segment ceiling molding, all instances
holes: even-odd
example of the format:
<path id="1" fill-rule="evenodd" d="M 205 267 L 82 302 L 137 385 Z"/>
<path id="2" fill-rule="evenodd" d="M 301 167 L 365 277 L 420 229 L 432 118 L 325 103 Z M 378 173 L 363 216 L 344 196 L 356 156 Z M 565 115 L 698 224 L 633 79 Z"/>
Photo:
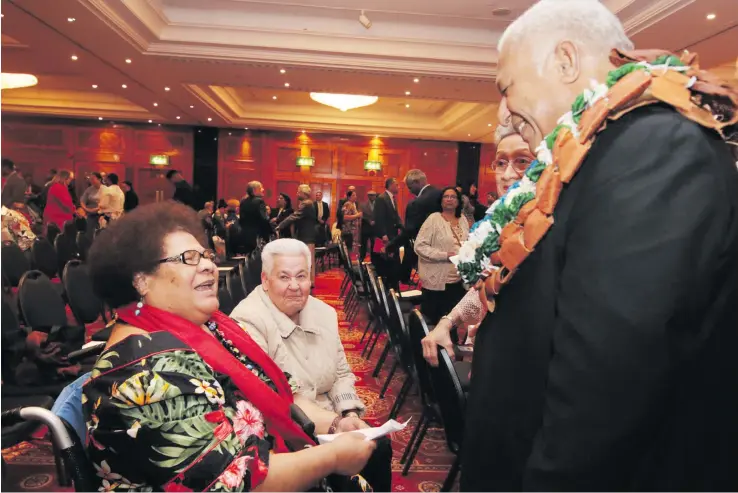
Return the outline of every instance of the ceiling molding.
<path id="1" fill-rule="evenodd" d="M 146 51 L 150 43 L 156 39 L 163 26 L 157 29 L 155 25 L 148 24 L 144 21 L 147 17 L 133 13 L 149 30 L 149 36 L 142 35 L 138 30 L 125 20 L 121 14 L 113 7 L 120 4 L 116 3 L 110 2 L 107 0 L 77 0 L 84 6 L 113 30 L 120 36 L 140 51 Z M 133 0 L 127 4 L 130 8 L 141 2 L 141 0 Z"/>
<path id="2" fill-rule="evenodd" d="M 662 0 L 656 2 L 636 15 L 627 20 L 623 21 L 623 25 L 627 34 L 633 36 L 663 20 L 669 16 L 695 2 L 697 0 Z"/>

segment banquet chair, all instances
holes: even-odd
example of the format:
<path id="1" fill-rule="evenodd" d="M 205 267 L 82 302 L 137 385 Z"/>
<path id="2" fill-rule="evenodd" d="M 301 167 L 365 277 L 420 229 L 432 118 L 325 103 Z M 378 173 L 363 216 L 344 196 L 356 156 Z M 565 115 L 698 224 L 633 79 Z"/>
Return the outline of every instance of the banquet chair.
<path id="1" fill-rule="evenodd" d="M 46 227 L 46 235 L 45 235 L 49 242 L 53 245 L 55 239 L 61 232 L 61 230 L 57 224 L 53 223 L 49 223 Z"/>
<path id="2" fill-rule="evenodd" d="M 105 318 L 105 313 L 103 301 L 95 294 L 87 266 L 77 259 L 73 259 L 66 264 L 62 278 L 70 308 L 78 324 L 83 325 L 91 324 L 96 321 L 101 317 Z"/>
<path id="3" fill-rule="evenodd" d="M 2 275 L 9 287 L 14 288 L 18 287 L 21 278 L 25 272 L 29 271 L 31 267 L 26 256 L 16 243 L 10 241 L 6 241 L 2 243 L 0 259 L 1 258 Z"/>
<path id="4" fill-rule="evenodd" d="M 92 244 L 92 239 L 90 235 L 85 231 L 78 231 L 76 234 L 76 243 L 80 258 L 83 260 L 87 260 L 88 254 Z"/>
<path id="5" fill-rule="evenodd" d="M 40 271 L 50 279 L 56 277 L 58 270 L 58 265 L 57 256 L 53 246 L 46 238 L 37 238 L 34 242 L 31 250 L 32 252 L 32 258 L 33 268 Z"/>
<path id="6" fill-rule="evenodd" d="M 232 273 L 229 273 L 226 277 L 226 287 L 231 297 L 234 306 L 237 306 L 246 296 L 246 294 L 241 283 L 240 275 Z"/>
<path id="7" fill-rule="evenodd" d="M 233 311 L 236 305 L 233 300 L 228 290 L 226 285 L 220 285 L 218 289 L 219 311 L 228 315 Z"/>
<path id="8" fill-rule="evenodd" d="M 79 258 L 79 254 L 76 243 L 76 230 L 71 236 L 67 231 L 67 226 L 66 223 L 64 232 L 57 236 L 54 242 L 54 246 L 57 258 L 57 267 L 60 279 L 63 281 L 64 271 L 67 262 Z M 73 222 L 70 226 L 74 227 Z"/>

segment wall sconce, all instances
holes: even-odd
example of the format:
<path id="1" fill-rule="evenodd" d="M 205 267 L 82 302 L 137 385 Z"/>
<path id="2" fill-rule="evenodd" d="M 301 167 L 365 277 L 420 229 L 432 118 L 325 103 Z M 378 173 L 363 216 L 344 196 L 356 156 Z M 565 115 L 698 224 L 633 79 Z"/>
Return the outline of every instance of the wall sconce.
<path id="1" fill-rule="evenodd" d="M 296 165 L 301 168 L 308 167 L 313 167 L 315 163 L 315 159 L 311 156 L 310 143 L 310 138 L 303 132 L 298 136 L 298 140 L 300 144 L 300 154 L 296 161 Z"/>
<path id="2" fill-rule="evenodd" d="M 381 153 L 382 143 L 378 136 L 370 141 L 371 146 L 364 164 L 364 169 L 367 171 L 381 171 L 382 167 Z"/>

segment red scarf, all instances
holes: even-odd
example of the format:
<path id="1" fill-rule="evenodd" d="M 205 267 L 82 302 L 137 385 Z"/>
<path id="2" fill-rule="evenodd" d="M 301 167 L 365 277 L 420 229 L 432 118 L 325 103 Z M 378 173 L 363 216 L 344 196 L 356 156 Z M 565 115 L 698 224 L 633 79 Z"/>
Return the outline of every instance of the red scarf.
<path id="1" fill-rule="evenodd" d="M 283 372 L 274 362 L 235 321 L 218 310 L 210 318 L 239 351 L 261 368 L 277 388 L 276 392 L 248 369 L 214 336 L 208 333 L 201 327 L 177 315 L 146 305 L 140 309 L 140 313 L 136 315 L 137 308 L 132 304 L 117 310 L 119 318 L 134 326 L 150 333 L 167 331 L 188 345 L 209 365 L 217 372 L 228 376 L 244 395 L 263 415 L 268 432 L 276 439 L 276 451 L 281 452 L 288 452 L 284 442 L 288 442 L 296 449 L 315 444 L 291 417 L 290 406 L 293 402 L 293 398 L 291 388 Z"/>

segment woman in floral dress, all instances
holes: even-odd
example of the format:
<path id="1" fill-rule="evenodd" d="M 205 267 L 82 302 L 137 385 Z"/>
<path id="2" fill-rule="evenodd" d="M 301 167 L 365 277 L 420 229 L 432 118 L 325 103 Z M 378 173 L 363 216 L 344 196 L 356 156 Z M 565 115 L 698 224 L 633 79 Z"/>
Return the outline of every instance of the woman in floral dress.
<path id="1" fill-rule="evenodd" d="M 342 235 L 350 252 L 358 256 L 360 245 L 359 246 L 360 230 L 362 213 L 358 211 L 356 203 L 357 201 L 357 195 L 355 191 L 351 190 L 347 192 L 347 199 L 342 208 L 343 216 Z"/>
<path id="2" fill-rule="evenodd" d="M 167 202 L 138 207 L 111 224 L 106 233 L 97 238 L 90 252 L 90 271 L 96 291 L 119 315 L 104 352 L 99 358 L 83 393 L 88 453 L 100 480 L 100 491 L 141 490 L 172 491 L 302 491 L 325 483 L 321 480 L 332 473 L 351 477 L 363 468 L 375 447 L 358 434 L 347 433 L 331 443 L 317 446 L 292 417 L 299 408 L 315 425 L 316 434 L 353 431 L 360 427 L 358 418 L 339 418 L 304 399 L 294 398 L 290 375 L 286 375 L 233 320 L 218 311 L 217 285 L 218 275 L 212 250 L 203 248 L 206 240 L 195 211 L 183 205 Z M 363 479 L 355 475 L 353 484 L 367 488 Z"/>

